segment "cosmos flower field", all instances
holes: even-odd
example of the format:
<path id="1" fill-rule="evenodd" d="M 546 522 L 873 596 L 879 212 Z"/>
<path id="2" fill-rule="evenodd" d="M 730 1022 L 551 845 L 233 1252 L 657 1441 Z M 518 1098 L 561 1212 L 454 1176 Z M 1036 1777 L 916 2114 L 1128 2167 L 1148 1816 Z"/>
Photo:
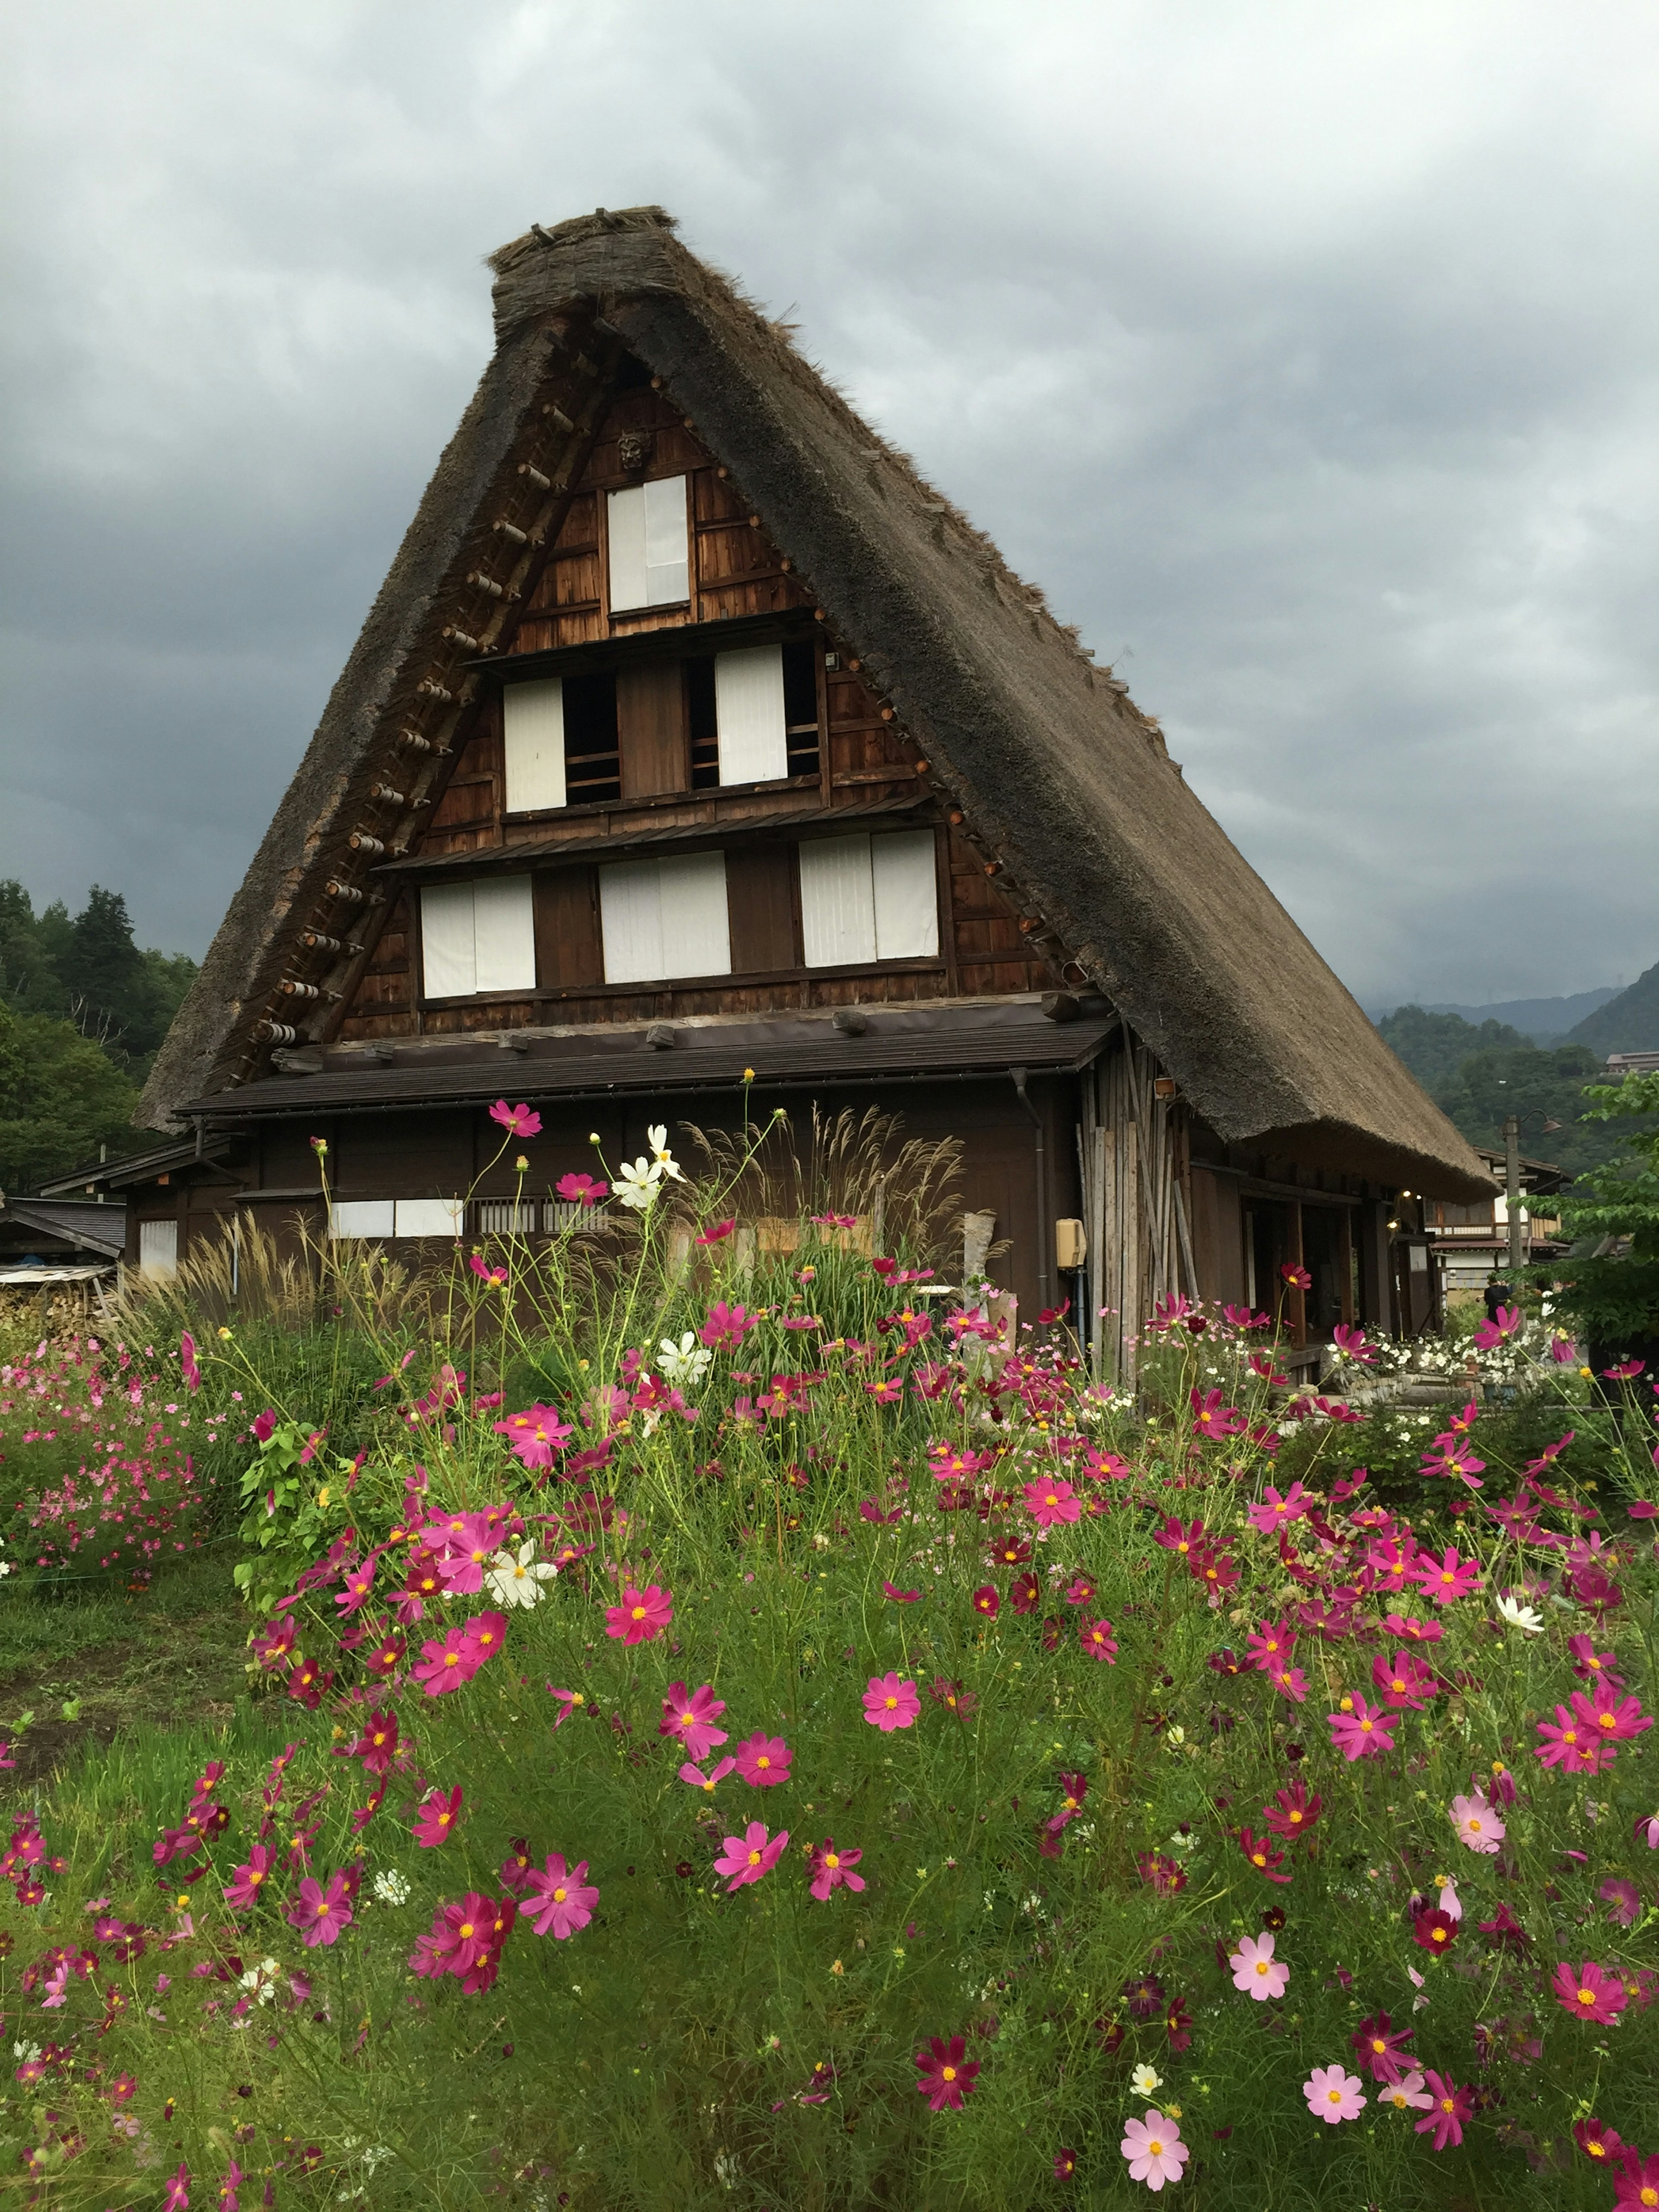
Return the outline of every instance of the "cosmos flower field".
<path id="1" fill-rule="evenodd" d="M 234 1323 L 179 1346 L 177 1402 L 250 1412 L 238 1588 L 249 1624 L 249 1698 L 229 1729 L 113 1747 L 11 1806 L 0 1910 L 9 2186 L 41 2207 L 457 2206 L 1052 2208 L 1133 2204 L 1620 2207 L 1659 2205 L 1659 1860 L 1653 1389 L 1635 1375 L 1598 1394 L 1541 1338 L 1526 1389 L 1567 1436 L 1510 1465 L 1482 1395 L 1454 1407 L 1408 1483 L 1367 1471 L 1368 1422 L 1273 1382 L 1272 1316 L 1170 1304 L 1149 1323 L 1140 1400 L 1091 1383 L 1061 1318 L 1007 1337 L 991 1310 L 898 1253 L 863 1252 L 845 1216 L 807 1220 L 794 1250 L 740 1273 L 732 1224 L 659 1150 L 615 1182 L 627 1232 L 597 1267 L 579 1237 L 459 1255 L 447 1334 L 386 1338 L 366 1449 L 343 1455 L 303 1405 L 268 1403 Z M 1505 1321 L 1513 1370 L 1539 1324 Z M 671 1265 L 670 1209 L 697 1235 Z"/>

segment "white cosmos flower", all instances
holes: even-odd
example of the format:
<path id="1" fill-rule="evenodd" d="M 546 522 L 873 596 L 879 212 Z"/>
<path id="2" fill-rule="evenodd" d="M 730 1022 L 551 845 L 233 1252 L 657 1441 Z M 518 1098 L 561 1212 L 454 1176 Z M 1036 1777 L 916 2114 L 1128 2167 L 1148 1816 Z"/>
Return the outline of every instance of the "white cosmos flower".
<path id="1" fill-rule="evenodd" d="M 675 1180 L 684 1180 L 682 1170 L 667 1149 L 665 1125 L 654 1125 L 647 1127 L 647 1141 L 660 1172 Z"/>
<path id="2" fill-rule="evenodd" d="M 407 1879 L 395 1869 L 388 1869 L 375 1875 L 372 1886 L 374 1898 L 382 1904 L 393 1906 L 401 1905 L 408 1900 L 410 1887 Z"/>
<path id="3" fill-rule="evenodd" d="M 659 1363 L 664 1378 L 674 1388 L 699 1383 L 713 1363 L 713 1352 L 699 1345 L 694 1332 L 687 1331 L 678 1340 L 665 1337 L 659 1343 Z"/>
<path id="4" fill-rule="evenodd" d="M 540 1584 L 557 1575 L 558 1568 L 549 1562 L 537 1560 L 537 1544 L 532 1538 L 521 1545 L 515 1554 L 509 1547 L 493 1556 L 484 1577 L 485 1587 L 499 1603 L 520 1607 L 532 1607 L 544 1594 Z"/>
<path id="5" fill-rule="evenodd" d="M 630 1165 L 625 1163 L 619 1167 L 613 1180 L 613 1187 L 620 1203 L 625 1207 L 642 1211 L 650 1206 L 657 1194 L 663 1170 L 660 1162 L 649 1162 L 642 1156 Z"/>
<path id="6" fill-rule="evenodd" d="M 1497 1600 L 1497 1610 L 1507 1625 L 1528 1635 L 1541 1633 L 1546 1624 L 1534 1608 L 1506 1594 Z"/>
<path id="7" fill-rule="evenodd" d="M 1141 2063 L 1133 2069 L 1131 2078 L 1133 2087 L 1138 2097 L 1150 2097 L 1161 2085 L 1162 2078 L 1152 2065 Z"/>

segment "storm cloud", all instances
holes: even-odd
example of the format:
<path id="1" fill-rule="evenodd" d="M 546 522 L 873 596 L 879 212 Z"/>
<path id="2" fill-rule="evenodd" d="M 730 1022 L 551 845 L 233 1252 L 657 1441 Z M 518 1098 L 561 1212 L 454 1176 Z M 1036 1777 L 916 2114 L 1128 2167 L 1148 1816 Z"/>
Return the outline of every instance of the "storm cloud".
<path id="1" fill-rule="evenodd" d="M 64 0 L 13 15 L 7 234 L 4 655 L 0 871 L 75 903 L 93 878 L 127 890 L 143 940 L 200 953 L 247 863 L 490 346 L 487 252 L 538 221 L 654 200 L 678 215 L 686 242 L 797 325 L 802 348 L 986 530 L 1161 720 L 1189 781 L 1365 1004 L 1571 992 L 1659 957 L 1659 308 L 1651 279 L 1659 173 L 1651 114 L 1659 22 L 1640 4 L 1155 5 L 840 0 L 833 6 L 307 0 L 148 7 Z"/>

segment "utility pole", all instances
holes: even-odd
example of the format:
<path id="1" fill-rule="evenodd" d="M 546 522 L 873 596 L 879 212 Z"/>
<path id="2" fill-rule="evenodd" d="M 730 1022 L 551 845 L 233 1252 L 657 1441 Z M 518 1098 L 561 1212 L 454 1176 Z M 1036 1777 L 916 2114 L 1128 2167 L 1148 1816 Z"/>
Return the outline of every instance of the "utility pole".
<path id="1" fill-rule="evenodd" d="M 1505 1150 L 1509 1265 L 1512 1275 L 1517 1277 L 1524 1263 L 1522 1237 L 1519 1142 L 1520 1116 L 1511 1113 L 1502 1125 Z"/>

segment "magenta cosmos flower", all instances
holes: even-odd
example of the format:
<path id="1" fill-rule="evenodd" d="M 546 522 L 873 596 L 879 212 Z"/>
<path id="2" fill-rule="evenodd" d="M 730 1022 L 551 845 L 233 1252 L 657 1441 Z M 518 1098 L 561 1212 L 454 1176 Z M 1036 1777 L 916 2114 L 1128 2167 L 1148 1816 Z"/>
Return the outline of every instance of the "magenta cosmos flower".
<path id="1" fill-rule="evenodd" d="M 1426 1553 L 1421 1555 L 1412 1569 L 1412 1579 L 1418 1583 L 1434 1603 L 1445 1607 L 1476 1589 L 1481 1582 L 1478 1560 L 1462 1559 L 1455 1547 L 1447 1547 L 1440 1559 Z"/>
<path id="2" fill-rule="evenodd" d="M 300 1883 L 297 1898 L 289 1907 L 286 1917 L 301 1934 L 303 1942 L 308 1947 L 332 1944 L 354 1917 L 344 1875 L 336 1872 L 325 1891 L 315 1879 L 308 1876 Z"/>
<path id="3" fill-rule="evenodd" d="M 965 2039 L 959 2035 L 949 2039 L 930 2038 L 927 2048 L 915 2055 L 915 2063 L 919 2075 L 917 2087 L 934 2112 L 961 2107 L 966 2095 L 972 2093 L 980 2068 L 979 2062 L 965 2058 Z"/>
<path id="4" fill-rule="evenodd" d="M 608 1195 L 610 1187 L 606 1182 L 594 1178 L 586 1173 L 568 1173 L 559 1178 L 555 1187 L 556 1195 L 562 1202 L 577 1204 L 586 1209 Z"/>
<path id="5" fill-rule="evenodd" d="M 538 1935 L 552 1934 L 556 1940 L 564 1940 L 589 1923 L 599 1896 L 599 1887 L 587 1882 L 588 1863 L 584 1860 L 570 1869 L 562 1854 L 549 1854 L 543 1869 L 531 1872 L 523 1881 L 523 1915 Z"/>
<path id="6" fill-rule="evenodd" d="M 1572 1773 L 1595 1774 L 1615 1756 L 1613 1745 L 1599 1741 L 1565 1706 L 1556 1706 L 1556 1723 L 1538 1722 L 1537 1729 L 1542 1741 L 1534 1747 L 1534 1755 L 1547 1766 L 1559 1766 Z"/>
<path id="7" fill-rule="evenodd" d="M 749 1823 L 742 1838 L 726 1837 L 714 1864 L 715 1874 L 730 1877 L 726 1884 L 728 1893 L 746 1884 L 757 1881 L 775 1867 L 790 1841 L 787 1831 L 781 1831 L 776 1838 L 769 1838 L 766 1826 L 757 1821 Z"/>
<path id="8" fill-rule="evenodd" d="M 1288 1966 L 1274 1958 L 1274 1936 L 1265 1930 L 1256 1937 L 1245 1937 L 1229 1956 L 1235 1986 L 1258 2002 L 1282 1996 L 1291 1977 Z"/>
<path id="9" fill-rule="evenodd" d="M 1650 2208 L 1659 2207 L 1659 2155 L 1644 2159 L 1633 2151 L 1626 2156 L 1615 2185 L 1614 2212 L 1632 2212 L 1632 2208 L 1641 2208 L 1641 2212 L 1650 2212 Z"/>
<path id="10" fill-rule="evenodd" d="M 489 1117 L 511 1135 L 524 1139 L 533 1137 L 540 1133 L 542 1126 L 540 1116 L 526 1104 L 510 1105 L 503 1097 L 495 1102 L 489 1109 Z"/>
<path id="11" fill-rule="evenodd" d="M 1483 1796 L 1459 1795 L 1453 1799 L 1449 1814 L 1459 1838 L 1471 1850 L 1486 1855 L 1496 1854 L 1506 1833 L 1506 1826 Z"/>
<path id="12" fill-rule="evenodd" d="M 1352 1710 L 1327 1715 L 1333 1745 L 1351 1762 L 1369 1755 L 1376 1755 L 1395 1748 L 1391 1730 L 1397 1724 L 1398 1716 L 1382 1708 L 1370 1706 L 1364 1697 L 1357 1695 L 1352 1699 Z"/>
<path id="13" fill-rule="evenodd" d="M 1095 1660 L 1115 1664 L 1119 1648 L 1111 1621 L 1103 1617 L 1096 1620 L 1079 1620 L 1079 1639 L 1082 1649 Z"/>
<path id="14" fill-rule="evenodd" d="M 742 1779 L 755 1787 L 775 1786 L 789 1779 L 793 1755 L 785 1741 L 757 1732 L 738 1746 L 735 1753 L 737 1769 Z"/>
<path id="15" fill-rule="evenodd" d="M 422 1658 L 411 1670 L 414 1679 L 422 1682 L 428 1698 L 453 1692 L 472 1678 L 483 1662 L 483 1656 L 469 1640 L 465 1626 L 449 1628 L 441 1642 L 428 1638 L 422 1643 Z"/>
<path id="16" fill-rule="evenodd" d="M 234 1910 L 249 1907 L 256 1902 L 271 1871 L 276 1854 L 270 1847 L 256 1844 L 251 1847 L 248 1862 L 234 1869 L 233 1881 L 224 1891 L 226 1904 Z"/>
<path id="17" fill-rule="evenodd" d="M 892 1671 L 880 1678 L 871 1677 L 863 1699 L 866 1721 L 886 1734 L 913 1725 L 920 1713 L 920 1700 L 915 1682 L 900 1678 Z"/>
<path id="18" fill-rule="evenodd" d="M 677 1738 L 693 1760 L 702 1760 L 711 1750 L 728 1741 L 726 1734 L 714 1724 L 726 1708 L 724 1702 L 714 1698 L 712 1685 L 706 1684 L 690 1692 L 683 1681 L 672 1684 L 664 1702 L 659 1735 Z"/>
<path id="19" fill-rule="evenodd" d="M 428 1849 L 442 1844 L 449 1838 L 462 1806 L 464 1793 L 459 1785 L 447 1794 L 436 1786 L 428 1791 L 418 1808 L 412 1832 L 417 1843 Z"/>
<path id="20" fill-rule="evenodd" d="M 1045 1527 L 1077 1522 L 1081 1516 L 1082 1503 L 1068 1482 L 1062 1480 L 1036 1480 L 1024 1486 L 1023 1495 L 1027 1508 L 1039 1525 Z"/>
<path id="21" fill-rule="evenodd" d="M 665 1630 L 673 1617 L 671 1595 L 653 1583 L 642 1593 L 630 1583 L 624 1588 L 621 1603 L 606 1609 L 606 1634 L 629 1645 L 653 1640 Z"/>
<path id="22" fill-rule="evenodd" d="M 1575 1969 L 1567 1960 L 1559 1963 L 1552 1978 L 1552 1986 L 1564 2010 L 1595 2025 L 1609 2025 L 1626 2007 L 1628 2000 L 1622 1979 L 1616 1975 L 1608 1976 L 1596 1962 L 1586 1960 Z"/>
<path id="23" fill-rule="evenodd" d="M 853 1891 L 862 1891 L 866 1886 L 864 1879 L 851 1870 L 861 1861 L 861 1848 L 836 1848 L 833 1837 L 826 1838 L 823 1845 L 811 1848 L 811 1863 L 813 1877 L 810 1884 L 810 1893 L 820 1901 L 827 1899 L 834 1887 L 843 1885 Z"/>
<path id="24" fill-rule="evenodd" d="M 495 1432 L 507 1436 L 514 1453 L 526 1467 L 532 1470 L 552 1467 L 556 1457 L 574 1438 L 574 1430 L 562 1420 L 557 1408 L 538 1402 L 493 1425 Z"/>
<path id="25" fill-rule="evenodd" d="M 735 1759 L 729 1756 L 720 1760 L 710 1771 L 706 1772 L 697 1765 L 689 1762 L 683 1764 L 678 1771 L 678 1778 L 690 1786 L 698 1787 L 711 1794 L 721 1779 L 736 1770 L 737 1763 Z"/>
<path id="26" fill-rule="evenodd" d="M 1156 2108 L 1149 2108 L 1142 2119 L 1127 2119 L 1119 2148 L 1128 2164 L 1131 2179 L 1143 2182 L 1156 2193 L 1169 2182 L 1179 2182 L 1190 2150 L 1181 2137 L 1178 2124 Z"/>
<path id="27" fill-rule="evenodd" d="M 1369 2100 L 1362 2093 L 1361 2078 L 1347 2074 L 1340 2063 L 1323 2068 L 1315 2068 L 1302 2089 L 1311 2112 L 1329 2125 L 1356 2118 Z"/>
<path id="28" fill-rule="evenodd" d="M 1474 2109 L 1472 2092 L 1429 2068 L 1425 2076 L 1426 2089 L 1431 2101 L 1426 2110 L 1426 2117 L 1415 2124 L 1415 2132 L 1433 2134 L 1433 2148 L 1437 2151 L 1461 2144 L 1462 2138 L 1462 2123 L 1471 2116 Z"/>

